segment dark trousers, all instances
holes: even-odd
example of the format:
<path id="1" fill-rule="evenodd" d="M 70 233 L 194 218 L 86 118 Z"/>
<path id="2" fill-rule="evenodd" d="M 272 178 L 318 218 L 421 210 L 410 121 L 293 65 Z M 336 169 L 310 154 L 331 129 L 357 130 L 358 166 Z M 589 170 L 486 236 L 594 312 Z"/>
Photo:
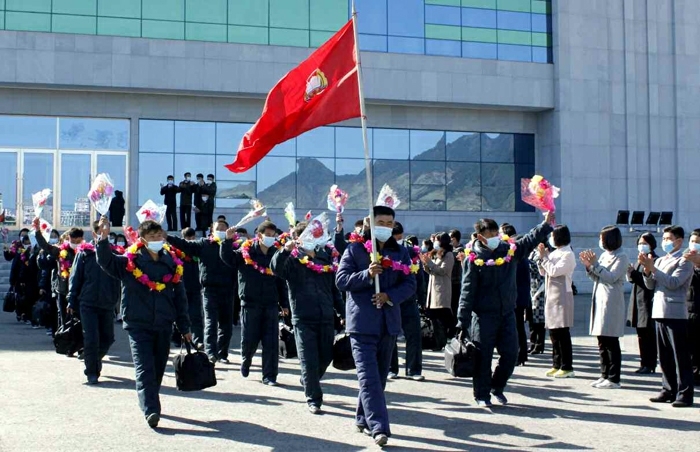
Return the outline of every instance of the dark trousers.
<path id="1" fill-rule="evenodd" d="M 386 385 L 391 357 L 394 347 L 396 336 L 384 333 L 379 336 L 351 333 L 350 337 L 353 356 L 356 366 L 359 385 L 359 393 L 356 414 L 356 425 L 366 427 L 372 432 L 373 436 L 383 433 L 390 437 L 391 432 L 384 390 Z"/>
<path id="2" fill-rule="evenodd" d="M 407 376 L 422 375 L 422 352 L 420 316 L 417 304 L 414 300 L 408 300 L 400 305 L 401 309 L 401 313 L 402 327 L 406 343 L 406 350 L 405 371 Z M 399 374 L 398 348 L 395 344 L 393 352 L 390 367 L 391 372 Z"/>
<path id="3" fill-rule="evenodd" d="M 657 354 L 656 333 L 656 329 L 653 320 L 649 320 L 651 326 L 643 328 L 636 328 L 640 353 L 641 365 L 642 367 L 646 367 L 650 369 L 655 369 L 657 366 Z"/>
<path id="4" fill-rule="evenodd" d="M 115 339 L 114 330 L 114 313 L 112 309 L 103 309 L 82 305 L 80 307 L 80 317 L 84 339 L 83 353 L 85 368 L 85 375 L 99 377 L 101 373 L 102 365 L 102 360 L 109 350 Z"/>
<path id="5" fill-rule="evenodd" d="M 166 211 L 167 231 L 178 231 L 177 212 L 177 208 L 175 204 L 166 205 Z"/>
<path id="6" fill-rule="evenodd" d="M 321 388 L 320 381 L 333 358 L 333 345 L 335 332 L 333 323 L 309 323 L 299 322 L 293 328 L 301 372 L 301 379 L 304 386 L 307 403 L 321 407 L 323 400 L 323 393 Z"/>
<path id="7" fill-rule="evenodd" d="M 620 383 L 621 362 L 622 358 L 620 346 L 618 337 L 604 336 L 597 336 L 600 359 L 601 377 L 614 383 Z"/>
<path id="8" fill-rule="evenodd" d="M 427 312 L 428 317 L 432 320 L 436 320 L 440 322 L 445 329 L 446 335 L 448 340 L 455 336 L 456 321 L 451 309 L 445 308 L 438 309 L 429 309 Z"/>
<path id="9" fill-rule="evenodd" d="M 668 396 L 692 404 L 694 397 L 694 386 L 691 361 L 688 342 L 688 321 L 684 319 L 657 319 L 656 324 L 659 361 L 662 373 L 663 392 Z"/>
<path id="10" fill-rule="evenodd" d="M 200 290 L 196 290 L 194 291 L 187 291 L 188 309 L 188 313 L 190 318 L 192 337 L 193 342 L 196 344 L 204 344 L 204 328 L 203 317 L 202 294 Z"/>
<path id="11" fill-rule="evenodd" d="M 690 349 L 691 361 L 694 377 L 696 380 L 700 380 L 700 315 L 698 314 L 690 313 L 688 321 L 688 334 Z"/>
<path id="12" fill-rule="evenodd" d="M 260 342 L 262 345 L 262 357 L 263 379 L 275 381 L 278 374 L 279 356 L 279 342 L 278 309 L 277 305 L 266 307 L 244 305 L 241 312 L 241 345 L 242 367 L 250 367 L 254 355 Z"/>
<path id="13" fill-rule="evenodd" d="M 504 315 L 493 314 L 479 316 L 473 313 L 471 329 L 471 338 L 477 349 L 475 357 L 475 369 L 473 381 L 473 392 L 476 400 L 490 400 L 490 393 L 491 389 L 502 391 L 513 372 L 517 360 L 518 348 L 517 330 L 515 319 L 515 313 L 512 311 Z M 491 369 L 494 347 L 500 355 L 498 363 L 492 375 Z"/>
<path id="14" fill-rule="evenodd" d="M 240 321 L 241 311 L 241 300 L 239 295 L 236 290 L 233 295 L 234 304 L 233 305 L 233 325 L 239 325 Z"/>
<path id="15" fill-rule="evenodd" d="M 180 221 L 182 229 L 187 228 L 191 226 L 191 222 L 192 206 L 180 205 Z"/>
<path id="16" fill-rule="evenodd" d="M 549 332 L 552 345 L 553 368 L 566 371 L 570 371 L 573 370 L 573 358 L 572 343 L 570 330 L 567 326 L 567 328 L 550 329 Z"/>
<path id="17" fill-rule="evenodd" d="M 56 298 L 56 304 L 58 313 L 58 317 L 57 328 L 61 326 L 65 323 L 68 318 L 67 307 L 67 299 L 65 294 L 61 294 L 59 293 Z"/>
<path id="18" fill-rule="evenodd" d="M 156 331 L 141 329 L 131 329 L 127 330 L 135 370 L 136 388 L 142 413 L 147 416 L 153 413 L 161 414 L 161 407 L 159 397 L 159 393 L 164 373 L 168 360 L 170 348 L 170 340 L 172 333 L 172 328 Z"/>
<path id="19" fill-rule="evenodd" d="M 205 287 L 203 298 L 204 322 L 204 338 L 205 350 L 210 359 L 227 359 L 231 340 L 233 327 L 232 323 L 233 309 L 232 293 L 231 288 L 219 287 Z"/>
<path id="20" fill-rule="evenodd" d="M 202 216 L 201 211 L 199 212 L 195 212 L 194 217 L 195 217 L 196 231 L 206 231 L 206 227 L 203 224 Z"/>
<path id="21" fill-rule="evenodd" d="M 516 325 L 518 337 L 518 358 L 517 363 L 519 364 L 523 363 L 527 361 L 528 353 L 527 333 L 525 325 L 525 318 L 526 308 L 522 307 L 516 307 L 515 312 Z"/>
<path id="22" fill-rule="evenodd" d="M 456 314 L 458 312 L 459 302 L 461 294 L 461 283 L 459 284 L 452 284 L 451 308 L 452 312 Z M 461 265 L 459 262 L 455 262 L 456 265 Z M 456 326 L 456 319 L 455 324 Z"/>
<path id="23" fill-rule="evenodd" d="M 545 345 L 545 339 L 546 329 L 544 323 L 530 323 L 530 345 L 531 349 L 536 350 L 544 351 Z"/>

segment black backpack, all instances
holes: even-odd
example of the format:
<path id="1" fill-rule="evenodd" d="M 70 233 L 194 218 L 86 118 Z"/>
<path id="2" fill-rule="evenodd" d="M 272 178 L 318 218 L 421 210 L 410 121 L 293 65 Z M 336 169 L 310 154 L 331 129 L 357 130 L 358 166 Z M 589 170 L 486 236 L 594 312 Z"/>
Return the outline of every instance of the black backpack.
<path id="1" fill-rule="evenodd" d="M 297 351 L 295 339 L 292 327 L 290 327 L 282 322 L 279 326 L 279 355 L 281 358 L 288 359 L 297 358 Z"/>
<path id="2" fill-rule="evenodd" d="M 192 353 L 190 342 L 183 341 L 186 348 L 186 353 L 182 353 L 182 346 L 181 353 L 173 358 L 173 366 L 175 370 L 176 384 L 177 389 L 181 391 L 197 391 L 216 386 L 215 366 L 204 352 L 196 351 Z"/>

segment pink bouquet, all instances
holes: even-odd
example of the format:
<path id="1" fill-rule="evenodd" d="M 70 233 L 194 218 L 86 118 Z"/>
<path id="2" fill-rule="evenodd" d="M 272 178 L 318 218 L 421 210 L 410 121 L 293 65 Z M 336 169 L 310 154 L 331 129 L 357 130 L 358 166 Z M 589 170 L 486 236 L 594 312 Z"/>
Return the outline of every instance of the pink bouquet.
<path id="1" fill-rule="evenodd" d="M 32 195 L 32 199 L 35 215 L 36 217 L 40 217 L 46 204 L 48 199 L 52 193 L 51 189 L 46 188 Z"/>
<path id="2" fill-rule="evenodd" d="M 134 230 L 132 226 L 127 226 L 124 230 L 124 235 L 125 235 L 127 239 L 128 245 L 132 245 L 133 243 L 137 242 L 139 238 L 138 233 Z"/>
<path id="3" fill-rule="evenodd" d="M 330 187 L 330 191 L 328 195 L 327 200 L 328 209 L 337 213 L 343 213 L 345 204 L 347 203 L 348 198 L 348 194 L 344 191 L 340 189 L 337 185 L 333 185 Z"/>
<path id="4" fill-rule="evenodd" d="M 167 209 L 165 205 L 159 205 L 151 200 L 147 200 L 143 205 L 136 214 L 138 219 L 140 223 L 149 220 L 155 221 L 161 224 L 165 218 L 166 209 Z"/>
<path id="5" fill-rule="evenodd" d="M 107 173 L 101 173 L 95 178 L 87 195 L 88 198 L 95 208 L 100 214 L 104 215 L 108 212 L 114 193 L 114 184 L 110 177 Z"/>
<path id="6" fill-rule="evenodd" d="M 330 220 L 325 212 L 311 220 L 306 228 L 299 237 L 298 242 L 308 245 L 314 245 L 314 247 L 320 246 L 324 246 L 331 240 L 331 236 L 329 232 L 329 228 Z"/>
<path id="7" fill-rule="evenodd" d="M 242 226 L 266 214 L 266 207 L 259 200 L 255 199 L 251 199 L 250 203 L 252 207 L 251 211 L 237 223 L 234 227 L 237 228 Z"/>
<path id="8" fill-rule="evenodd" d="M 560 189 L 539 175 L 535 175 L 532 179 L 521 178 L 521 195 L 522 201 L 544 212 L 554 212 L 556 209 L 554 199 L 559 196 Z"/>

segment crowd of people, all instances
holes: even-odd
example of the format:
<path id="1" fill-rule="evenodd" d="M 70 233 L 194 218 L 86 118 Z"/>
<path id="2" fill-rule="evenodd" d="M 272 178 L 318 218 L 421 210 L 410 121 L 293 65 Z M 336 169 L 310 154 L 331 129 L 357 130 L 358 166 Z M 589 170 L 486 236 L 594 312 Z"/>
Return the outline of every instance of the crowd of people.
<path id="1" fill-rule="evenodd" d="M 682 407 L 692 406 L 694 386 L 700 378 L 700 230 L 693 230 L 686 245 L 684 228 L 674 226 L 664 229 L 659 258 L 656 239 L 650 232 L 639 236 L 636 256 L 625 255 L 621 230 L 613 226 L 601 229 L 599 251 L 586 250 L 575 256 L 568 226 L 556 225 L 553 213 L 528 233 L 518 235 L 513 225 L 480 219 L 466 245 L 459 230 L 437 233 L 422 241 L 406 233 L 389 206 L 377 205 L 371 218 L 356 221 L 353 231 L 345 232 L 343 217 L 338 214 L 334 232 L 316 221 L 295 223 L 286 233 L 266 219 L 250 234 L 245 229 L 230 227 L 223 216 L 211 222 L 207 237 L 197 238 L 195 230 L 186 226 L 179 237 L 167 234 L 159 223 L 145 220 L 138 228 L 138 238 L 114 233 L 106 216 L 94 224 L 90 231 L 74 228 L 61 235 L 55 229 L 46 240 L 36 219 L 31 230 L 23 229 L 18 240 L 4 250 L 5 259 L 12 262 L 10 284 L 17 295 L 16 318 L 52 334 L 73 315 L 80 318 L 84 336 L 83 357 L 87 384 L 99 384 L 103 359 L 114 341 L 115 308 L 130 340 L 140 407 L 150 427 L 157 428 L 161 412 L 159 390 L 169 355 L 174 326 L 177 336 L 205 352 L 213 364 L 228 365 L 233 325 L 241 323 L 241 376 L 247 379 L 257 346 L 262 345 L 262 382 L 268 386 L 277 386 L 280 315 L 293 326 L 306 402 L 312 414 L 323 412 L 322 378 L 333 359 L 334 334 L 343 329 L 349 334 L 359 385 L 355 426 L 383 447 L 392 436 L 384 391 L 387 380 L 400 377 L 396 338 L 402 333 L 406 340 L 405 377 L 422 382 L 422 318 L 430 319 L 433 331 L 442 329 L 444 338 L 458 337 L 475 345 L 473 392 L 477 406 L 490 407 L 492 396 L 499 404 L 507 404 L 506 385 L 516 366 L 545 351 L 545 330 L 549 330 L 553 363 L 547 377 L 568 378 L 576 376 L 570 331 L 574 323 L 574 293 L 572 276 L 577 265 L 583 265 L 593 285 L 589 334 L 598 339 L 601 374 L 591 385 L 602 390 L 621 388 L 621 354 L 619 340 L 626 324 L 637 329 L 641 361 L 637 374 L 655 373 L 658 361 L 662 375 L 662 391 L 650 401 Z M 176 193 L 184 184 L 206 203 L 214 197 L 206 191 L 212 183 L 190 183 L 188 175 L 178 188 L 171 177 L 163 193 Z M 626 313 L 625 281 L 632 283 L 629 307 Z M 494 349 L 500 354 L 492 372 Z M 528 345 L 526 322 L 531 332 Z M 436 351 L 446 345 L 437 341 Z"/>
<path id="2" fill-rule="evenodd" d="M 166 184 L 161 184 L 160 193 L 163 197 L 166 208 L 166 214 L 167 232 L 173 232 L 178 231 L 178 210 L 177 195 L 180 194 L 180 224 L 183 230 L 191 226 L 193 212 L 197 231 L 206 231 L 212 223 L 217 189 L 214 174 L 208 174 L 205 181 L 204 174 L 196 174 L 196 182 L 191 179 L 191 172 L 186 172 L 181 182 L 177 186 L 173 175 L 167 176 Z"/>

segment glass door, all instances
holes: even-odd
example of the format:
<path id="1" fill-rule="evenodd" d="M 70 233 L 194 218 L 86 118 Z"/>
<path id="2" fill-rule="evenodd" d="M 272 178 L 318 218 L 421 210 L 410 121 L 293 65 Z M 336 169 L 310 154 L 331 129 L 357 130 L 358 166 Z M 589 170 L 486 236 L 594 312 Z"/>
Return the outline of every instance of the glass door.
<path id="1" fill-rule="evenodd" d="M 11 228 L 17 226 L 18 222 L 18 187 L 19 183 L 18 176 L 18 157 L 19 153 L 16 151 L 2 151 L 0 154 L 0 221 L 1 227 L 6 227 Z"/>
<path id="2" fill-rule="evenodd" d="M 126 201 L 127 181 L 127 155 L 123 153 L 112 153 L 98 152 L 96 155 L 96 170 L 93 174 L 108 173 L 113 182 L 115 190 L 115 196 L 120 194 Z M 125 200 L 125 214 L 121 223 L 115 222 L 115 218 L 109 217 L 113 224 L 121 224 L 126 225 L 128 216 L 128 204 Z"/>
<path id="3" fill-rule="evenodd" d="M 20 153 L 20 191 L 21 195 L 18 208 L 20 224 L 27 226 L 31 224 L 35 215 L 32 200 L 32 194 L 49 187 L 55 194 L 54 177 L 54 151 L 36 151 L 22 150 Z M 41 217 L 54 224 L 54 201 L 55 197 L 52 195 L 47 202 Z"/>
<path id="4" fill-rule="evenodd" d="M 72 227 L 89 228 L 91 216 L 91 205 L 87 197 L 93 175 L 92 166 L 93 152 L 77 153 L 67 153 L 61 152 L 60 157 L 61 178 L 60 207 L 60 225 L 65 228 Z"/>

